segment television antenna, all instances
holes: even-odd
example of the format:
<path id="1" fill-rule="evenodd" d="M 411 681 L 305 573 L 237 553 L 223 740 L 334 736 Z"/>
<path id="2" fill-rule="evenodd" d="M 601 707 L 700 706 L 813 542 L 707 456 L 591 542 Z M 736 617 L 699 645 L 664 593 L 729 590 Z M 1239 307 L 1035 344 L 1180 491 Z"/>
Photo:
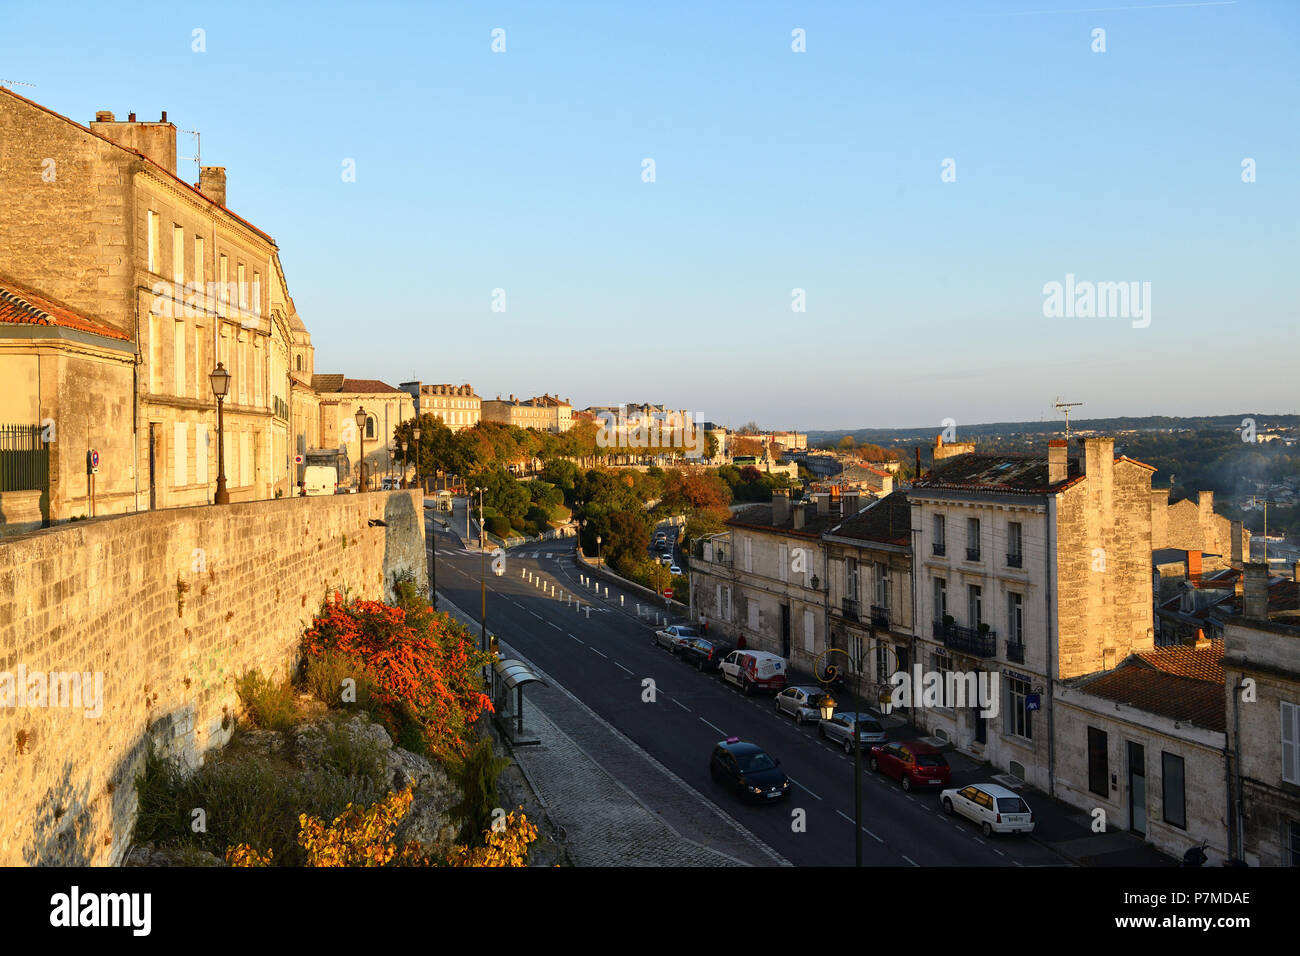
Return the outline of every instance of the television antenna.
<path id="1" fill-rule="evenodd" d="M 1062 402 L 1059 397 L 1055 402 L 1055 407 L 1058 413 L 1063 413 L 1065 417 L 1065 436 L 1067 443 L 1069 439 L 1069 409 L 1073 407 L 1081 406 L 1083 402 Z"/>
<path id="2" fill-rule="evenodd" d="M 195 140 L 195 156 L 191 157 L 181 157 L 181 159 L 194 161 L 199 168 L 201 174 L 201 162 L 200 135 L 199 131 L 182 129 L 178 131 L 184 133 L 194 136 Z"/>
<path id="3" fill-rule="evenodd" d="M 22 86 L 31 88 L 35 88 L 36 84 L 19 81 L 4 79 L 0 79 L 0 86 Z"/>

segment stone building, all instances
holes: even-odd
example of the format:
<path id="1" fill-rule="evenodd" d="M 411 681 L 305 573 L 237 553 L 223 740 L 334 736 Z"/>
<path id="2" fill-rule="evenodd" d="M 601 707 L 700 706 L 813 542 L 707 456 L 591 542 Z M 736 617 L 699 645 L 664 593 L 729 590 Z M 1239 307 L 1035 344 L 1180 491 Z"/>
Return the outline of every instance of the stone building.
<path id="1" fill-rule="evenodd" d="M 420 385 L 420 413 L 442 418 L 445 425 L 454 432 L 471 427 L 479 422 L 482 416 L 482 401 L 469 384 L 458 386 L 447 384 Z"/>
<path id="2" fill-rule="evenodd" d="M 225 408 L 225 472 L 232 502 L 287 493 L 293 478 L 290 436 L 290 371 L 296 315 L 286 289 L 274 239 L 227 208 L 225 168 L 203 167 L 195 186 L 177 176 L 176 127 L 163 116 L 158 122 L 121 121 L 103 111 L 86 127 L 5 89 L 0 89 L 0 259 L 10 279 L 126 336 L 136 352 L 125 410 L 132 427 L 131 445 L 101 453 L 96 508 L 102 513 L 202 504 L 212 500 L 216 482 L 216 412 L 208 375 L 220 361 L 233 376 Z M 70 435 L 97 410 L 76 403 L 42 411 L 42 417 L 66 418 Z M 51 502 L 51 519 L 74 515 L 85 507 L 73 497 Z M 61 485 L 71 493 L 78 481 Z"/>
<path id="3" fill-rule="evenodd" d="M 312 387 L 319 397 L 321 448 L 337 449 L 343 459 L 350 463 L 350 481 L 360 478 L 357 464 L 364 448 L 366 488 L 377 488 L 382 477 L 401 477 L 393 440 L 394 431 L 401 422 L 414 417 L 413 404 L 405 391 L 377 380 L 349 379 L 339 374 L 317 374 L 312 377 Z M 363 408 L 366 414 L 364 427 L 359 431 L 356 422 L 356 413 Z"/>
<path id="4" fill-rule="evenodd" d="M 1215 610 L 1224 620 L 1224 687 L 1229 759 L 1229 829 L 1233 855 L 1251 865 L 1300 866 L 1300 580 L 1295 568 L 1288 588 L 1274 596 L 1267 564 L 1246 564 L 1242 605 L 1238 613 L 1222 608 Z"/>
<path id="5" fill-rule="evenodd" d="M 1150 466 L 1113 454 L 1113 438 L 1088 438 L 1075 456 L 1063 440 L 1051 440 L 1046 457 L 947 453 L 953 446 L 935 449 L 934 468 L 914 483 L 907 496 L 911 505 L 917 617 L 914 660 L 939 673 L 996 675 L 1001 697 L 996 716 L 984 717 L 979 707 L 926 707 L 913 714 L 917 723 L 960 748 L 1049 792 L 1053 786 L 1053 683 L 1058 680 L 1109 669 L 1135 651 L 1153 647 L 1150 565 Z"/>
<path id="6" fill-rule="evenodd" d="M 1251 533 L 1238 521 L 1232 521 L 1214 512 L 1214 492 L 1199 490 L 1196 501 L 1185 499 L 1171 505 L 1168 501 L 1170 492 L 1168 488 L 1153 488 L 1151 494 L 1151 517 L 1153 548 L 1201 551 L 1210 567 L 1241 567 L 1243 560 L 1249 557 Z"/>
<path id="7" fill-rule="evenodd" d="M 515 427 L 533 429 L 558 434 L 568 431 L 573 426 L 573 409 L 570 402 L 548 394 L 528 399 L 518 399 L 512 394 L 508 399 L 484 400 L 481 404 L 482 420 L 501 423 Z"/>

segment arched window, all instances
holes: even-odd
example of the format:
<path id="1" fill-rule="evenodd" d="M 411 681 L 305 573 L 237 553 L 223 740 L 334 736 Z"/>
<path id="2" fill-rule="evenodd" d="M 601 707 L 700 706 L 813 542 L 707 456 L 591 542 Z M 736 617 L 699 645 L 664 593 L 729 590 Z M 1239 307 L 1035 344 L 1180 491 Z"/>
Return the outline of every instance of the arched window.
<path id="1" fill-rule="evenodd" d="M 366 425 L 365 429 L 366 433 L 365 437 L 368 439 L 375 439 L 376 421 L 373 416 L 368 416 L 366 420 Z"/>
<path id="2" fill-rule="evenodd" d="M 303 360 L 301 354 L 296 357 L 296 368 L 300 373 L 303 369 Z"/>

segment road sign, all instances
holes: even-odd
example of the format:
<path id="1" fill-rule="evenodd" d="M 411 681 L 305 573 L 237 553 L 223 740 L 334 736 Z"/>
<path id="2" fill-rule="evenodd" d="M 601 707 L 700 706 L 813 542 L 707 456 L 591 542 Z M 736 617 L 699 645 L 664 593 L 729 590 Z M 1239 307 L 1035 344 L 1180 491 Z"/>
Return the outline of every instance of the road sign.
<path id="1" fill-rule="evenodd" d="M 671 588 L 666 588 L 663 592 L 664 596 L 671 599 L 674 594 L 674 590 Z"/>
<path id="2" fill-rule="evenodd" d="M 87 458 L 87 463 L 88 471 L 93 474 L 97 473 L 99 464 L 99 456 L 97 450 L 92 449 L 88 451 Z"/>
<path id="3" fill-rule="evenodd" d="M 300 455 L 295 455 L 293 460 L 295 464 L 301 464 L 304 460 L 304 456 L 299 454 Z"/>

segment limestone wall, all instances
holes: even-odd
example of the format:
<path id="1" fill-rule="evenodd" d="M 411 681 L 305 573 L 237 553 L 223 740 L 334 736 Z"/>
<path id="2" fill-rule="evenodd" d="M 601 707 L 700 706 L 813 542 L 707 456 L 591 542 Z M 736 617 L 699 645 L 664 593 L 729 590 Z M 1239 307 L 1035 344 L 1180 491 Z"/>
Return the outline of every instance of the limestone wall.
<path id="1" fill-rule="evenodd" d="M 422 508 L 418 491 L 288 499 L 167 510 L 95 519 L 44 530 L 0 542 L 0 865 L 118 863 L 128 848 L 136 807 L 134 783 L 149 742 L 191 764 L 228 739 L 238 703 L 233 680 L 250 668 L 281 674 L 295 661 L 299 636 L 326 593 L 336 589 L 371 600 L 390 591 L 395 573 L 413 569 L 421 586 L 427 585 Z M 70 681 L 57 688 L 60 706 L 18 698 L 15 679 L 23 672 L 37 688 L 47 682 L 32 675 L 55 672 L 102 675 L 102 695 L 73 693 Z"/>

